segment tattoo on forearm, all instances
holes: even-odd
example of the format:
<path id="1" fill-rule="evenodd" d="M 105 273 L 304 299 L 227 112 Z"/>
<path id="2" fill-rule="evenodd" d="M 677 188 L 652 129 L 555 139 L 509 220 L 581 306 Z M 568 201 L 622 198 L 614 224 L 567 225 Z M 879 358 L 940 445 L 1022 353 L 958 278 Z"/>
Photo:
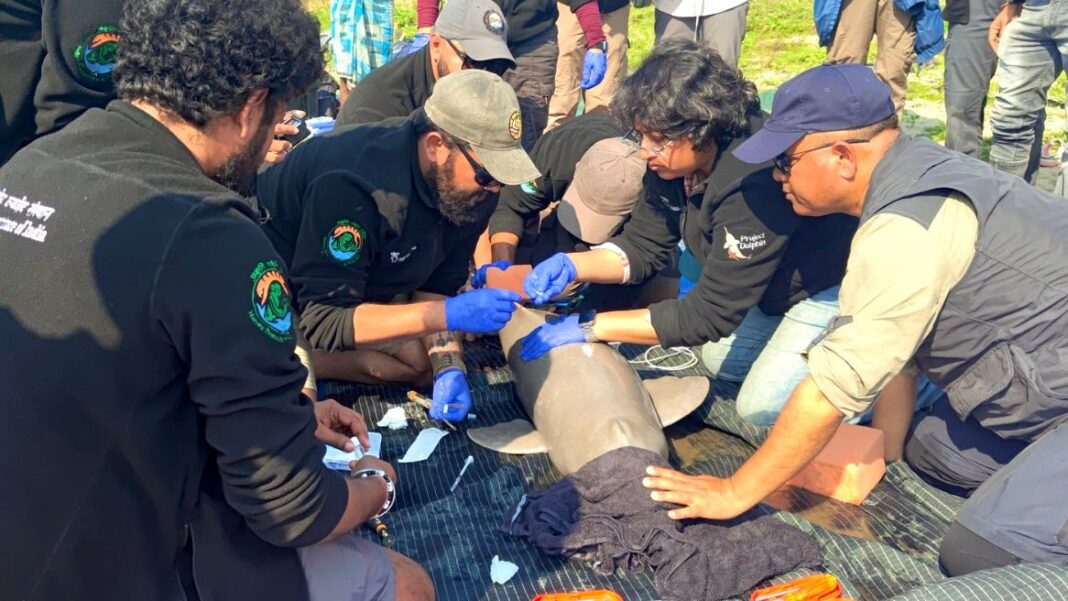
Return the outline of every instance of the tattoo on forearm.
<path id="1" fill-rule="evenodd" d="M 432 371 L 435 375 L 445 369 L 452 367 L 457 367 L 466 372 L 466 367 L 463 362 L 462 352 L 458 341 L 451 332 L 442 332 L 434 335 L 430 340 L 428 347 L 428 355 L 431 363 Z"/>

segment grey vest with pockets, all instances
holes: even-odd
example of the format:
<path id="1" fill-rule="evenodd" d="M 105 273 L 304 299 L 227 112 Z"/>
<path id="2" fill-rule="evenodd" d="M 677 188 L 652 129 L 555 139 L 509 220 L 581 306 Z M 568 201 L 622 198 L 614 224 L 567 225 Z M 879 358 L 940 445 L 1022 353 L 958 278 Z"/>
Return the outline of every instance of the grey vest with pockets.
<path id="1" fill-rule="evenodd" d="M 922 371 L 946 392 L 954 409 L 963 418 L 971 417 L 1003 438 L 1032 441 L 1068 420 L 1068 201 L 1036 189 L 1019 178 L 999 172 L 983 162 L 948 150 L 926 139 L 917 139 L 901 134 L 873 172 L 860 223 L 879 213 L 899 213 L 928 228 L 951 189 L 969 198 L 978 216 L 978 234 L 974 259 L 961 281 L 951 290 L 931 332 L 918 349 L 914 359 Z"/>

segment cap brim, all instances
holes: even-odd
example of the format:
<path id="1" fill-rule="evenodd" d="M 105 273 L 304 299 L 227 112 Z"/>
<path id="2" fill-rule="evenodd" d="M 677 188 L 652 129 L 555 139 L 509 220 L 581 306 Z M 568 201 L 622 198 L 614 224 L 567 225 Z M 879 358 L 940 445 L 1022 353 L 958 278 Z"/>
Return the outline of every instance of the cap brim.
<path id="1" fill-rule="evenodd" d="M 495 180 L 506 185 L 519 185 L 523 183 L 538 179 L 541 175 L 529 156 L 520 146 L 505 150 L 493 149 L 472 144 L 473 148 L 486 169 Z"/>
<path id="2" fill-rule="evenodd" d="M 756 164 L 767 162 L 779 155 L 805 135 L 803 131 L 780 132 L 769 129 L 766 125 L 732 151 L 733 155 L 742 162 Z"/>
<path id="3" fill-rule="evenodd" d="M 606 215 L 598 213 L 592 210 L 581 201 L 574 185 L 566 190 L 556 211 L 557 221 L 570 233 L 588 244 L 602 244 L 612 236 L 625 219 L 623 215 Z"/>
<path id="4" fill-rule="evenodd" d="M 455 38 L 462 45 L 464 53 L 468 55 L 473 60 L 481 62 L 500 59 L 506 60 L 515 65 L 515 60 L 506 43 L 501 40 L 482 37 L 474 38 L 466 38 L 461 35 Z"/>

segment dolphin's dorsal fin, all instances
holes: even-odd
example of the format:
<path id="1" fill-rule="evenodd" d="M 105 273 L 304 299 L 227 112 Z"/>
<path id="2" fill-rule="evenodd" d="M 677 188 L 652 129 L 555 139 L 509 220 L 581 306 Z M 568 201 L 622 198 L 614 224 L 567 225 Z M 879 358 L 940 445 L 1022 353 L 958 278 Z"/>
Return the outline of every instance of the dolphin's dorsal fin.
<path id="1" fill-rule="evenodd" d="M 710 379 L 703 376 L 688 376 L 684 377 L 664 376 L 659 378 L 643 380 L 643 385 L 649 394 L 660 419 L 662 426 L 666 427 L 678 422 L 697 409 L 704 401 L 708 394 L 710 387 Z"/>
<path id="2" fill-rule="evenodd" d="M 467 430 L 468 437 L 479 446 L 504 454 L 517 454 L 521 455 L 548 452 L 548 447 L 542 435 L 536 431 L 531 423 L 525 420 L 517 419 L 486 427 Z"/>

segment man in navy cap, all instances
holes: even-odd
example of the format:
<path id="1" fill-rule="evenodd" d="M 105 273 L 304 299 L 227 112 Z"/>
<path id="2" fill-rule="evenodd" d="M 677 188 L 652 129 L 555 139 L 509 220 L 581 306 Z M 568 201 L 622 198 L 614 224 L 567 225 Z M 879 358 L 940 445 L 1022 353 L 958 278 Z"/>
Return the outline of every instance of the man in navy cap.
<path id="1" fill-rule="evenodd" d="M 674 518 L 729 519 L 752 507 L 802 469 L 824 447 L 843 420 L 869 408 L 878 396 L 880 408 L 896 409 L 898 441 L 904 438 L 920 372 L 947 394 L 912 430 L 904 454 L 909 463 L 933 485 L 969 496 L 942 543 L 940 561 L 950 575 L 1026 561 L 1068 562 L 1068 409 L 1068 238 L 1068 207 L 1060 200 L 977 160 L 899 132 L 889 89 L 864 66 L 840 65 L 815 67 L 784 84 L 775 95 L 773 116 L 733 154 L 745 162 L 775 161 L 775 175 L 796 213 L 803 215 L 851 214 L 860 218 L 840 293 L 840 316 L 808 352 L 809 376 L 798 385 L 764 445 L 732 477 L 690 476 L 653 467 L 645 481 L 655 499 L 682 505 L 669 513 Z M 888 425 L 888 441 L 896 429 Z"/>

